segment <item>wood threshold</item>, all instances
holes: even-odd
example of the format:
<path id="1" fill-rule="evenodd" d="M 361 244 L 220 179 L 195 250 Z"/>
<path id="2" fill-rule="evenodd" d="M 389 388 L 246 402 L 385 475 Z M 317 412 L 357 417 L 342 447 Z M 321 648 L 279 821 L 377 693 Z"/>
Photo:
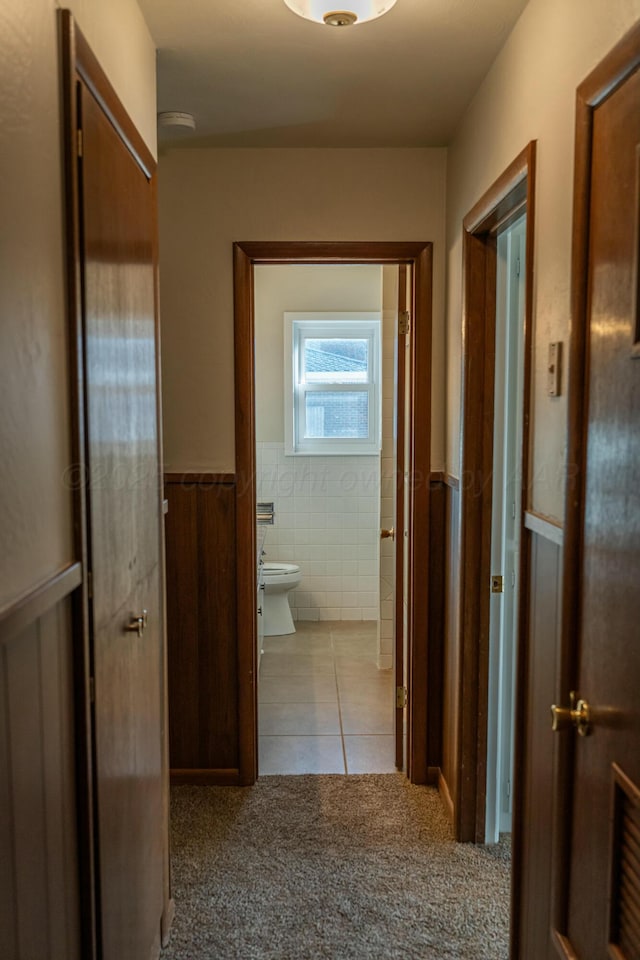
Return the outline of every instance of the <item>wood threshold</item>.
<path id="1" fill-rule="evenodd" d="M 534 511 L 525 511 L 525 527 L 532 532 L 561 547 L 563 546 L 564 538 L 564 531 L 562 526 L 558 521 L 554 519 Z"/>
<path id="2" fill-rule="evenodd" d="M 62 600 L 74 592 L 82 583 L 82 563 L 72 562 L 56 573 L 32 588 L 0 612 L 0 643 L 6 643 L 22 632 Z"/>
<path id="3" fill-rule="evenodd" d="M 195 785 L 226 786 L 243 785 L 242 777 L 239 768 L 195 769 L 171 769 L 170 776 L 172 785 Z"/>

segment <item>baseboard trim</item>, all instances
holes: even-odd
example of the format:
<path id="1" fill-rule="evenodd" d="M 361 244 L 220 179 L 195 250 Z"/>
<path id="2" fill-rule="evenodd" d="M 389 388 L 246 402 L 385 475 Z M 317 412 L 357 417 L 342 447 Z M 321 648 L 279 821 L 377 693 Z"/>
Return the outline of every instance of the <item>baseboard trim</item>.
<path id="1" fill-rule="evenodd" d="M 172 785 L 198 785 L 221 786 L 238 786 L 243 785 L 238 768 L 220 768 L 216 769 L 172 769 L 170 773 L 170 780 Z"/>
<path id="2" fill-rule="evenodd" d="M 430 766 L 427 769 L 426 785 L 437 787 L 438 785 L 440 774 L 440 767 L 434 766 Z"/>
<path id="3" fill-rule="evenodd" d="M 166 948 L 169 942 L 172 924 L 175 917 L 175 900 L 170 898 L 161 917 L 161 945 L 163 949 Z"/>
<path id="4" fill-rule="evenodd" d="M 441 771 L 439 771 L 438 786 L 439 793 L 444 805 L 448 818 L 453 826 L 454 820 L 454 807 L 448 785 Z"/>

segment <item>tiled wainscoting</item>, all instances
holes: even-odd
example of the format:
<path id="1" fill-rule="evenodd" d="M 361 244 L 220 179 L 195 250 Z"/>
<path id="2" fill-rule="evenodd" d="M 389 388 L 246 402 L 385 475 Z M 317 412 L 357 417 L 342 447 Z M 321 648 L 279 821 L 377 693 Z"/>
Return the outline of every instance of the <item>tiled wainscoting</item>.
<path id="1" fill-rule="evenodd" d="M 274 501 L 275 524 L 267 527 L 265 546 L 268 560 L 294 562 L 300 565 L 303 577 L 300 587 L 289 596 L 294 620 L 377 621 L 379 616 L 379 565 L 380 461 L 378 456 L 285 456 L 283 443 L 257 442 L 257 501 Z"/>
<path id="2" fill-rule="evenodd" d="M 290 636 L 265 638 L 259 680 L 259 774 L 326 774 L 389 773 L 395 771 L 393 677 L 391 669 L 379 669 L 377 665 L 377 625 L 348 622 L 323 622 L 319 623 L 300 623 L 296 633 Z"/>

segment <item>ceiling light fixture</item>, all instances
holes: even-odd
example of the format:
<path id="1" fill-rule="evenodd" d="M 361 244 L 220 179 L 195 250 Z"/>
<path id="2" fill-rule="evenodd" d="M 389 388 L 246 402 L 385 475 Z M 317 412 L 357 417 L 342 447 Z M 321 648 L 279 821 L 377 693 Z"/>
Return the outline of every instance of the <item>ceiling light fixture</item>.
<path id="1" fill-rule="evenodd" d="M 379 18 L 390 10 L 395 4 L 397 0 L 347 0 L 348 9 L 335 9 L 335 0 L 284 0 L 285 4 L 295 13 L 306 19 L 330 26 L 341 27 L 357 25 Z"/>

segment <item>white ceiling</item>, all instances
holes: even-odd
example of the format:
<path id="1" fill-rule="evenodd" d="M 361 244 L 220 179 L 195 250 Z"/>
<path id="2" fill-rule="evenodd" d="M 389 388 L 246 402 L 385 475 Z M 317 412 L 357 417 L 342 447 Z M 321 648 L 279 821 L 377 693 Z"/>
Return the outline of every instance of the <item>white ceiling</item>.
<path id="1" fill-rule="evenodd" d="M 444 146 L 449 141 L 462 114 L 528 0 L 399 0 L 391 11 L 377 21 L 346 28 L 334 28 L 309 22 L 293 14 L 282 0 L 138 0 L 158 49 L 158 111 L 176 110 L 195 114 L 197 133 L 179 141 L 188 146 L 339 147 Z M 343 0 L 335 6 L 349 8 L 348 0 Z"/>

